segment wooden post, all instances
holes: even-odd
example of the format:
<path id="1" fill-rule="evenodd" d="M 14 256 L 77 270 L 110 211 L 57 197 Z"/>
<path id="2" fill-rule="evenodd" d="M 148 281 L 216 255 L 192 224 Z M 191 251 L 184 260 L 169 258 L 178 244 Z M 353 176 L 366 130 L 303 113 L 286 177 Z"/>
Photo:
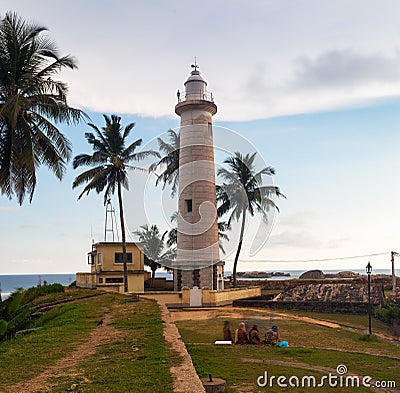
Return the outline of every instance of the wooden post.
<path id="1" fill-rule="evenodd" d="M 395 254 L 397 256 L 398 254 L 393 251 L 391 251 L 391 255 L 392 271 L 392 292 L 393 298 L 395 297 L 396 293 L 396 276 L 395 271 L 394 258 Z"/>

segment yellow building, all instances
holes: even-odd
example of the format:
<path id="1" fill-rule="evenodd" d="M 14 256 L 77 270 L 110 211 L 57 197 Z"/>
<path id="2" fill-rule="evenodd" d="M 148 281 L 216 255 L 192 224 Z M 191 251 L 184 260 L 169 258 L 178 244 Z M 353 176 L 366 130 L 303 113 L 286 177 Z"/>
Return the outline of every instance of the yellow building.
<path id="1" fill-rule="evenodd" d="M 92 249 L 88 254 L 88 264 L 91 265 L 91 272 L 84 273 L 80 272 L 76 274 L 76 284 L 78 287 L 102 289 L 107 291 L 124 292 L 123 275 L 123 263 L 122 244 L 119 242 L 100 242 L 92 245 Z M 127 253 L 128 287 L 128 292 L 144 292 L 144 281 L 149 278 L 150 273 L 144 270 L 144 262 L 143 243 L 138 243 L 131 242 L 126 243 Z"/>

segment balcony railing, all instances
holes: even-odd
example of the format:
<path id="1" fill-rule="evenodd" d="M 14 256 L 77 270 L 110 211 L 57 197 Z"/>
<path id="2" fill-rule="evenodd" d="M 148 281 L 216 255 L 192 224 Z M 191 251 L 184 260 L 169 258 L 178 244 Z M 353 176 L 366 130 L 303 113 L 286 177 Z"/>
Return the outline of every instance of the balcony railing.
<path id="1" fill-rule="evenodd" d="M 211 102 L 214 102 L 214 100 L 212 92 L 205 91 L 191 92 L 182 92 L 178 91 L 177 95 L 178 101 L 178 103 L 191 100 L 203 100 Z"/>

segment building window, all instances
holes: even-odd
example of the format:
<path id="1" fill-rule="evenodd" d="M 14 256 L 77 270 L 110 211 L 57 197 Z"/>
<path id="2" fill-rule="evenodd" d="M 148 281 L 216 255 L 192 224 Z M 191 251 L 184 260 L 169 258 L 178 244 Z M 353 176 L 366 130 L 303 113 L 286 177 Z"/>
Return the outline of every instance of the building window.
<path id="1" fill-rule="evenodd" d="M 192 203 L 192 199 L 186 199 L 185 201 L 186 207 L 186 211 L 188 212 L 192 212 L 192 207 L 193 209 Z"/>
<path id="2" fill-rule="evenodd" d="M 103 283 L 103 278 L 101 277 L 100 276 L 98 280 L 99 284 Z"/>
<path id="3" fill-rule="evenodd" d="M 92 265 L 95 264 L 95 255 L 93 254 L 89 254 L 88 257 L 88 264 Z"/>
<path id="4" fill-rule="evenodd" d="M 193 286 L 201 287 L 200 286 L 200 269 L 197 269 L 193 270 Z"/>
<path id="5" fill-rule="evenodd" d="M 106 278 L 105 281 L 107 283 L 123 283 L 123 277 L 109 277 L 111 278 Z"/>
<path id="6" fill-rule="evenodd" d="M 208 123 L 208 131 L 211 136 L 212 134 L 212 123 Z"/>
<path id="7" fill-rule="evenodd" d="M 98 253 L 98 263 L 99 265 L 102 264 L 102 253 Z"/>
<path id="8" fill-rule="evenodd" d="M 115 263 L 123 263 L 123 253 L 115 253 Z M 132 263 L 132 253 L 126 253 L 127 263 Z"/>

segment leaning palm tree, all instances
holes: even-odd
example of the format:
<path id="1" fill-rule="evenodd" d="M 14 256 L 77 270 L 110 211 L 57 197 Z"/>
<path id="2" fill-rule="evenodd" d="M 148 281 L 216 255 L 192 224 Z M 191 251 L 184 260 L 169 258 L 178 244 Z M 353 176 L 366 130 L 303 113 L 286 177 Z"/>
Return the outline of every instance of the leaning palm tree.
<path id="1" fill-rule="evenodd" d="M 275 170 L 271 167 L 266 167 L 256 173 L 254 162 L 257 153 L 243 155 L 237 151 L 233 156 L 227 158 L 223 161 L 230 168 L 219 168 L 218 173 L 224 180 L 223 186 L 217 186 L 217 201 L 221 203 L 218 208 L 218 215 L 221 216 L 229 212 L 228 226 L 231 224 L 232 219 L 241 220 L 241 226 L 238 246 L 234 260 L 233 271 L 233 286 L 237 286 L 237 265 L 242 246 L 247 212 L 252 216 L 257 212 L 262 214 L 263 218 L 267 220 L 267 213 L 271 207 L 279 210 L 272 197 L 286 197 L 280 192 L 279 187 L 263 185 L 262 175 L 266 175 L 270 176 L 275 174 Z"/>
<path id="2" fill-rule="evenodd" d="M 106 123 L 105 127 L 102 127 L 102 131 L 92 123 L 87 124 L 95 131 L 96 136 L 91 132 L 85 133 L 85 137 L 90 145 L 92 145 L 94 152 L 92 155 L 86 154 L 81 154 L 75 157 L 73 161 L 74 170 L 81 166 L 88 166 L 92 168 L 77 176 L 73 183 L 73 188 L 86 184 L 78 199 L 93 190 L 100 194 L 105 188 L 104 197 L 104 204 L 106 204 L 108 199 L 114 194 L 116 187 L 118 195 L 122 243 L 124 275 L 124 291 L 128 292 L 127 271 L 126 242 L 122 193 L 122 187 L 129 190 L 128 175 L 128 170 L 138 170 L 145 171 L 145 169 L 132 165 L 133 162 L 137 162 L 150 156 L 160 157 L 158 153 L 153 151 L 146 151 L 134 152 L 142 144 L 142 139 L 138 139 L 126 147 L 126 140 L 135 124 L 131 122 L 123 129 L 120 123 L 121 117 L 114 115 L 110 117 L 103 115 Z"/>
<path id="3" fill-rule="evenodd" d="M 82 111 L 71 107 L 67 104 L 67 85 L 63 82 L 54 79 L 63 68 L 76 69 L 76 61 L 70 56 L 60 56 L 54 43 L 45 33 L 47 29 L 42 26 L 26 22 L 14 13 L 8 12 L 0 22 L 0 192 L 11 199 L 15 195 L 21 206 L 26 195 L 32 200 L 36 185 L 36 171 L 42 165 L 47 166 L 61 181 L 66 169 L 66 165 L 71 155 L 71 145 L 67 138 L 62 134 L 55 124 L 64 122 L 68 124 L 77 123 L 83 118 L 88 118 Z"/>
<path id="4" fill-rule="evenodd" d="M 159 161 L 151 166 L 150 169 L 154 171 L 161 168 L 163 170 L 157 178 L 156 183 L 157 186 L 161 181 L 163 184 L 163 190 L 167 184 L 172 186 L 171 194 L 172 198 L 176 193 L 178 188 L 179 168 L 179 160 L 180 138 L 180 133 L 171 129 L 167 132 L 169 139 L 169 143 L 160 138 L 157 138 L 159 150 L 165 154 Z"/>
<path id="5" fill-rule="evenodd" d="M 139 227 L 141 228 L 133 233 L 138 236 L 140 241 L 144 242 L 145 264 L 150 267 L 152 274 L 152 282 L 154 279 L 156 270 L 161 267 L 171 265 L 172 260 L 174 259 L 175 253 L 175 249 L 169 249 L 165 240 L 168 231 L 165 231 L 162 236 L 157 225 L 153 225 L 150 227 L 146 224 Z"/>

